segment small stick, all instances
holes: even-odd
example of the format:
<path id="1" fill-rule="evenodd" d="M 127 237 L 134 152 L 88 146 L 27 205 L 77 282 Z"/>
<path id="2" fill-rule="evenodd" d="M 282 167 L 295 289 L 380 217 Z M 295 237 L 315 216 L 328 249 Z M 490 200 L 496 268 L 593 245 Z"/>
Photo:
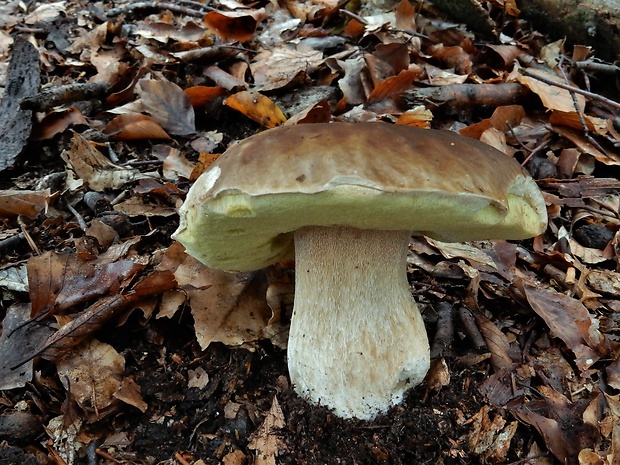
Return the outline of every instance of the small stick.
<path id="1" fill-rule="evenodd" d="M 0 251 L 7 249 L 12 249 L 18 245 L 21 241 L 25 239 L 25 234 L 22 232 L 7 238 L 0 240 Z"/>
<path id="2" fill-rule="evenodd" d="M 48 87 L 34 95 L 20 100 L 20 108 L 36 111 L 46 111 L 56 106 L 70 102 L 79 101 L 102 97 L 108 90 L 108 83 L 97 83 L 83 82 L 81 83 L 75 83 L 64 85 Z"/>
<path id="3" fill-rule="evenodd" d="M 18 223 L 21 229 L 23 234 L 29 245 L 32 251 L 37 255 L 41 255 L 41 253 L 38 247 L 28 232 L 26 226 L 19 216 L 18 219 Z"/>
<path id="4" fill-rule="evenodd" d="M 577 69 L 594 72 L 599 72 L 609 74 L 614 74 L 620 72 L 620 67 L 616 65 L 612 64 L 605 63 L 599 62 L 590 59 L 583 61 L 578 61 L 573 63 L 573 66 Z"/>
<path id="5" fill-rule="evenodd" d="M 430 353 L 432 358 L 444 357 L 453 340 L 454 328 L 452 313 L 453 309 L 451 304 L 446 302 L 441 302 L 437 308 L 438 319 L 437 323 L 435 336 L 432 343 Z"/>
<path id="6" fill-rule="evenodd" d="M 73 214 L 76 219 L 78 223 L 78 224 L 83 231 L 85 231 L 89 228 L 86 222 L 80 213 L 67 202 L 66 206 L 71 213 Z"/>
<path id="7" fill-rule="evenodd" d="M 475 318 L 471 311 L 465 307 L 460 307 L 458 311 L 460 319 L 463 324 L 464 329 L 467 335 L 473 343 L 475 349 L 478 353 L 482 353 L 487 350 L 487 346 L 485 341 L 476 323 Z"/>
<path id="8" fill-rule="evenodd" d="M 156 1 L 154 2 L 138 2 L 125 5 L 115 8 L 113 8 L 107 11 L 107 17 L 113 17 L 118 16 L 124 13 L 132 13 L 134 10 L 149 9 L 168 10 L 174 13 L 182 14 L 197 17 L 203 17 L 205 12 L 186 7 L 180 6 L 170 2 Z M 215 8 L 204 5 L 202 5 L 202 9 L 209 11 L 217 11 Z"/>

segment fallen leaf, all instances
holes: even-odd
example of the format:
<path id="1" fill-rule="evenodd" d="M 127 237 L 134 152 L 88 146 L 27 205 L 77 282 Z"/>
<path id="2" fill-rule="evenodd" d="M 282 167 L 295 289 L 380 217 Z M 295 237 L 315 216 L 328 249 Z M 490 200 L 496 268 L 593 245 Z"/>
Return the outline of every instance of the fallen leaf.
<path id="1" fill-rule="evenodd" d="M 507 453 L 510 447 L 511 441 L 516 432 L 518 426 L 518 422 L 514 421 L 507 424 L 505 419 L 498 413 L 494 414 L 492 420 L 490 416 L 491 408 L 485 405 L 466 423 L 473 423 L 467 438 L 470 449 L 475 455 L 481 458 L 484 463 L 490 462 L 492 463 L 505 462 Z"/>
<path id="2" fill-rule="evenodd" d="M 65 324 L 45 341 L 39 349 L 39 356 L 49 360 L 54 360 L 80 344 L 113 317 L 124 311 L 132 309 L 142 301 L 150 299 L 154 296 L 172 289 L 176 287 L 176 282 L 172 273 L 168 271 L 154 271 L 124 293 L 107 296 L 98 300 L 74 319 Z"/>
<path id="3" fill-rule="evenodd" d="M 518 73 L 516 80 L 523 85 L 527 87 L 539 96 L 545 108 L 568 113 L 576 111 L 575 105 L 573 98 L 568 90 L 548 84 L 532 77 L 526 76 Z M 564 80 L 553 74 L 532 68 L 527 70 L 533 74 L 538 75 L 545 79 L 563 84 L 567 84 Z M 585 98 L 582 94 L 572 93 L 577 101 L 577 107 L 580 112 L 584 112 L 585 102 Z"/>
<path id="4" fill-rule="evenodd" d="M 256 454 L 254 463 L 257 465 L 276 465 L 275 458 L 278 454 L 280 440 L 277 435 L 277 430 L 284 428 L 285 424 L 283 414 L 276 396 L 274 396 L 273 402 L 262 423 L 256 431 L 252 435 L 248 444 L 248 448 L 254 450 Z"/>
<path id="5" fill-rule="evenodd" d="M 433 119 L 433 116 L 432 112 L 421 105 L 420 105 L 406 111 L 399 116 L 395 123 L 395 124 L 416 127 L 429 128 Z"/>
<path id="6" fill-rule="evenodd" d="M 269 128 L 275 127 L 285 122 L 286 118 L 283 113 L 274 102 L 267 97 L 257 92 L 241 91 L 227 98 L 224 103 L 231 108 L 238 111 L 253 120 Z"/>
<path id="7" fill-rule="evenodd" d="M 65 388 L 82 408 L 98 412 L 108 407 L 113 402 L 115 393 L 120 389 L 122 376 L 125 368 L 125 360 L 113 347 L 95 339 L 91 340 L 64 355 L 57 363 L 58 375 Z"/>
<path id="8" fill-rule="evenodd" d="M 601 357 L 594 351 L 601 346 L 603 337 L 596 327 L 592 325 L 592 320 L 585 306 L 577 300 L 551 289 L 546 289 L 523 283 L 522 288 L 530 306 L 546 323 L 554 335 L 562 340 L 575 355 L 575 361 L 580 370 L 584 371 L 597 361 Z"/>
<path id="9" fill-rule="evenodd" d="M 315 71 L 323 62 L 323 54 L 320 50 L 306 49 L 299 50 L 287 44 L 271 50 L 261 52 L 253 61 L 250 65 L 255 81 L 255 85 L 262 91 L 279 89 L 302 79 L 307 75 Z"/>
<path id="10" fill-rule="evenodd" d="M 196 86 L 188 88 L 183 91 L 188 95 L 191 104 L 194 108 L 199 107 L 205 106 L 209 101 L 216 97 L 220 96 L 225 95 L 226 91 L 222 87 L 218 86 Z"/>
<path id="11" fill-rule="evenodd" d="M 31 137 L 32 140 L 48 140 L 68 129 L 70 126 L 81 125 L 89 126 L 88 120 L 86 118 L 78 109 L 71 107 L 48 113 L 33 129 Z"/>
<path id="12" fill-rule="evenodd" d="M 129 405 L 132 405 L 143 413 L 145 413 L 148 407 L 148 405 L 143 399 L 140 393 L 140 386 L 129 377 L 124 376 L 122 380 L 120 387 L 113 393 L 113 397 Z"/>
<path id="13" fill-rule="evenodd" d="M 212 11 L 206 14 L 203 18 L 205 24 L 224 40 L 234 40 L 242 43 L 249 41 L 253 37 L 259 22 L 265 17 L 265 12 L 263 8 L 258 10 L 235 12 L 228 12 Z"/>
<path id="14" fill-rule="evenodd" d="M 122 285 L 132 279 L 144 266 L 129 260 L 124 260 L 107 263 L 102 258 L 98 261 L 83 261 L 74 254 L 59 254 L 51 251 L 39 256 L 32 257 L 28 262 L 28 275 L 32 308 L 32 317 L 49 312 L 56 313 L 92 299 L 109 293 L 116 294 Z"/>
<path id="15" fill-rule="evenodd" d="M 507 338 L 493 322 L 480 314 L 476 313 L 475 316 L 476 323 L 482 334 L 488 348 L 491 354 L 491 364 L 496 371 L 507 370 L 511 369 L 513 364 L 512 358 L 509 355 L 511 351 L 510 344 Z"/>
<path id="16" fill-rule="evenodd" d="M 388 78 L 375 87 L 369 95 L 367 99 L 369 103 L 387 98 L 394 95 L 400 94 L 405 91 L 410 89 L 414 80 L 419 77 L 419 73 L 415 71 L 404 70 L 397 75 Z"/>
<path id="17" fill-rule="evenodd" d="M 59 459 L 63 460 L 66 465 L 74 465 L 78 456 L 78 450 L 85 445 L 80 443 L 77 438 L 82 426 L 83 420 L 79 418 L 72 419 L 62 415 L 57 417 L 52 418 L 45 427 L 46 432 L 52 441 L 51 448 L 60 456 Z"/>
<path id="18" fill-rule="evenodd" d="M 103 128 L 102 132 L 111 136 L 112 140 L 140 140 L 144 139 L 148 140 L 157 139 L 161 139 L 170 140 L 171 138 L 155 119 L 147 115 L 136 113 L 119 114 Z"/>
<path id="19" fill-rule="evenodd" d="M 203 351 L 213 342 L 222 342 L 228 345 L 236 345 L 259 339 L 271 316 L 271 311 L 266 301 L 266 282 L 252 273 L 242 273 L 234 274 L 208 268 L 193 258 L 188 256 L 174 273 L 179 286 L 186 292 L 194 319 L 196 336 Z"/>
<path id="20" fill-rule="evenodd" d="M 50 189 L 40 191 L 18 190 L 4 190 L 0 191 L 0 218 L 12 218 L 19 215 L 23 215 L 29 218 L 34 218 L 47 207 L 50 196 Z"/>
<path id="21" fill-rule="evenodd" d="M 70 147 L 62 152 L 61 157 L 80 179 L 87 183 L 90 188 L 96 191 L 101 192 L 107 189 L 117 189 L 122 188 L 128 182 L 146 177 L 149 177 L 133 169 L 123 168 L 114 164 L 100 152 L 95 148 L 80 134 L 74 133 Z"/>
<path id="22" fill-rule="evenodd" d="M 171 134 L 178 135 L 192 135 L 196 133 L 195 122 L 195 114 L 189 96 L 178 86 L 171 82 L 163 80 L 141 79 L 136 86 L 137 91 L 145 111 L 149 113 L 165 130 Z"/>

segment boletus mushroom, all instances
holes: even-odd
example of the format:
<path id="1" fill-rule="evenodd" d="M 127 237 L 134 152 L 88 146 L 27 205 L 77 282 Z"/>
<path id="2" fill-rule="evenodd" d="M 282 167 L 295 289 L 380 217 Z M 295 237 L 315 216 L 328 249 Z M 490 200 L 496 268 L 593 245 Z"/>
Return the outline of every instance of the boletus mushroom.
<path id="1" fill-rule="evenodd" d="M 429 345 L 422 318 L 412 297 L 406 274 L 406 258 L 411 235 L 424 235 L 443 241 L 526 238 L 542 233 L 547 224 L 545 202 L 536 184 L 515 160 L 481 142 L 447 131 L 418 129 L 381 123 L 330 123 L 282 127 L 261 132 L 229 148 L 192 186 L 180 211 L 180 226 L 173 237 L 184 245 L 188 253 L 211 267 L 228 271 L 257 270 L 284 259 L 295 258 L 295 298 L 288 345 L 288 366 L 294 390 L 309 401 L 329 407 L 341 418 L 371 419 L 400 402 L 408 389 L 422 382 L 429 367 Z"/>

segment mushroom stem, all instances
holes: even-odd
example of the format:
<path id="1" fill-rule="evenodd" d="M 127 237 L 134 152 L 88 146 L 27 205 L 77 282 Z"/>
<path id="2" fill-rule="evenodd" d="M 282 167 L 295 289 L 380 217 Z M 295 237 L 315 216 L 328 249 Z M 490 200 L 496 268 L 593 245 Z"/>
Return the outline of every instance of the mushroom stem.
<path id="1" fill-rule="evenodd" d="M 409 231 L 364 230 L 346 227 L 305 227 L 295 232 L 296 276 L 295 300 L 288 346 L 288 363 L 291 380 L 297 393 L 312 402 L 332 408 L 338 416 L 348 418 L 371 419 L 401 401 L 406 390 L 422 381 L 429 367 L 429 346 L 426 332 L 420 313 L 411 295 L 406 274 L 406 257 L 410 235 Z"/>

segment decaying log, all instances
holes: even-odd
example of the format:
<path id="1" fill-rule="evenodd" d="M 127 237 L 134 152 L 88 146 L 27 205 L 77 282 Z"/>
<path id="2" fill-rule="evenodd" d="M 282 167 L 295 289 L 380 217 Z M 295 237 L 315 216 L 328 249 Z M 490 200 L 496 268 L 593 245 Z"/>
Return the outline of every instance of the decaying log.
<path id="1" fill-rule="evenodd" d="M 516 0 L 517 6 L 520 10 L 519 18 L 529 21 L 536 30 L 548 36 L 552 39 L 566 38 L 569 44 L 575 44 L 592 46 L 596 57 L 611 61 L 617 60 L 620 51 L 620 3 L 614 0 Z M 487 34 L 491 32 L 489 26 L 489 17 L 482 0 L 432 0 L 434 5 L 456 20 L 464 22 L 473 30 Z"/>
<path id="2" fill-rule="evenodd" d="M 613 61 L 617 59 L 620 52 L 620 3 L 614 0 L 517 0 L 523 18 L 529 20 L 536 29 L 555 38 L 567 37 L 568 43 L 592 46 L 597 57 Z"/>

